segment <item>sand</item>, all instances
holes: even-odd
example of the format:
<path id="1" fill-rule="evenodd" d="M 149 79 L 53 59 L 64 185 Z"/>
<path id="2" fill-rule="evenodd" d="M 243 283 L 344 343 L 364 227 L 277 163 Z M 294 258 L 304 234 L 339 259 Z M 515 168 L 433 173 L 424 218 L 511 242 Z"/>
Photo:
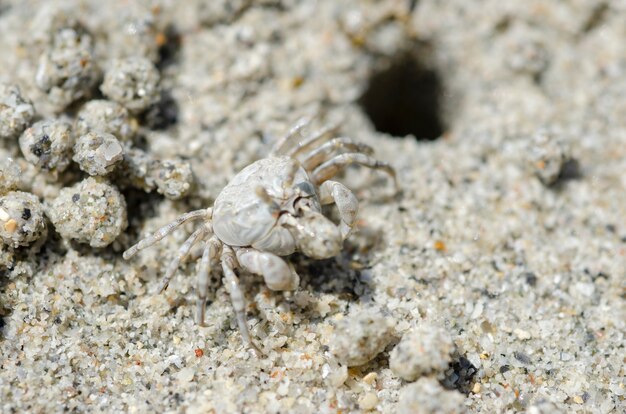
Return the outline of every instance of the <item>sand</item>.
<path id="1" fill-rule="evenodd" d="M 47 238 L 29 247 L 0 247 L 0 412 L 35 412 L 346 413 L 350 412 L 619 413 L 626 409 L 626 224 L 626 3 L 619 1 L 368 1 L 136 1 L 0 1 L 0 81 L 19 85 L 22 94 L 33 102 L 38 119 L 60 118 L 72 123 L 86 99 L 106 99 L 91 83 L 96 69 L 104 73 L 120 58 L 140 56 L 153 62 L 160 72 L 161 101 L 144 113 L 134 113 L 137 129 L 124 150 L 141 149 L 152 161 L 175 157 L 191 164 L 195 183 L 183 197 L 163 197 L 152 185 L 126 183 L 115 174 L 104 178 L 120 188 L 127 204 L 128 227 L 106 248 L 60 236 L 49 221 Z M 165 294 L 155 293 L 164 271 L 194 227 L 187 226 L 127 262 L 121 253 L 139 239 L 187 211 L 210 206 L 229 179 L 243 167 L 267 155 L 272 144 L 303 115 L 317 115 L 311 130 L 328 123 L 340 123 L 340 134 L 373 146 L 377 158 L 394 165 L 402 191 L 397 195 L 383 173 L 351 167 L 341 179 L 361 200 L 357 228 L 338 257 L 317 261 L 298 255 L 290 258 L 302 280 L 294 293 L 269 291 L 261 277 L 241 272 L 252 339 L 265 353 L 257 356 L 243 344 L 220 271 L 212 276 L 205 328 L 194 323 L 196 259 L 181 266 Z M 90 50 L 85 84 L 52 93 L 37 83 L 41 55 L 51 51 L 50 11 L 62 5 L 92 36 L 79 39 Z M 48 212 L 61 191 L 87 177 L 75 164 L 56 176 L 25 161 L 16 138 L 0 140 L 0 157 L 14 159 L 23 169 L 17 189 L 35 194 Z"/>

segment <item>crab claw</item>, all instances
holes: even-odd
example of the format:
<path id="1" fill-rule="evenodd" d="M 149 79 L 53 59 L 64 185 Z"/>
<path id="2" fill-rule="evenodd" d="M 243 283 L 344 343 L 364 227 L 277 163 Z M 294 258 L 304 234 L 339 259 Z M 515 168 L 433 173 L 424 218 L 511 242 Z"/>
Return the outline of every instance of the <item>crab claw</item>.
<path id="1" fill-rule="evenodd" d="M 307 256 L 316 259 L 323 259 L 332 257 L 340 253 L 342 247 L 343 241 L 340 229 L 331 221 L 320 213 L 306 209 L 301 216 L 296 217 L 292 216 L 287 227 L 295 240 L 298 250 Z"/>

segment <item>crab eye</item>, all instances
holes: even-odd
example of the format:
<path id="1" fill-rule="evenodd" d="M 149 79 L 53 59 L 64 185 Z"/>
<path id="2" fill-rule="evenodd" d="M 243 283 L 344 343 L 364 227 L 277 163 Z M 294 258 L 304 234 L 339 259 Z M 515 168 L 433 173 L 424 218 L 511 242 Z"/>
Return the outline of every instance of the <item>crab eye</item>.
<path id="1" fill-rule="evenodd" d="M 299 183 L 295 186 L 298 190 L 301 196 L 306 197 L 315 195 L 315 189 L 311 183 L 307 181 L 304 181 Z"/>

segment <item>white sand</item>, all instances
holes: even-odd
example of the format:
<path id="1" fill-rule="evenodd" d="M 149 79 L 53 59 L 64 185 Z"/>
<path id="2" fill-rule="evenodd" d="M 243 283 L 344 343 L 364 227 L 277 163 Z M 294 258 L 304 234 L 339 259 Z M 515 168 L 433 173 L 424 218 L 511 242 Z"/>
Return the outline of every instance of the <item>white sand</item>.
<path id="1" fill-rule="evenodd" d="M 151 157 L 189 156 L 198 184 L 186 199 L 174 202 L 136 190 L 128 197 L 130 229 L 106 250 L 62 242 L 53 233 L 37 256 L 0 251 L 0 263 L 12 262 L 0 281 L 0 412 L 291 412 L 395 412 L 402 389 L 404 413 L 424 397 L 423 413 L 445 408 L 451 412 L 616 413 L 625 411 L 626 127 L 626 5 L 619 1 L 524 2 L 419 0 L 415 13 L 408 15 L 405 1 L 283 1 L 260 1 L 252 7 L 241 1 L 162 0 L 155 19 L 160 30 L 170 24 L 180 33 L 180 43 L 161 70 L 162 84 L 178 105 L 177 122 L 163 130 L 143 130 Z M 321 262 L 292 258 L 302 279 L 299 291 L 288 295 L 268 291 L 261 278 L 242 273 L 253 340 L 267 351 L 260 359 L 243 347 L 226 289 L 215 275 L 204 329 L 194 324 L 195 264 L 183 265 L 164 295 L 155 294 L 161 274 L 191 229 L 180 231 L 131 261 L 122 261 L 121 250 L 185 211 L 208 206 L 231 176 L 250 162 L 266 154 L 270 143 L 302 115 L 318 109 L 325 120 L 342 119 L 342 134 L 366 142 L 396 168 L 404 193 L 391 200 L 384 197 L 392 189 L 380 174 L 350 169 L 344 179 L 361 199 L 358 232 L 346 243 L 343 256 Z M 378 133 L 358 102 L 372 75 L 406 52 L 439 75 L 445 95 L 440 99 L 444 136 L 432 142 Z M 51 109 L 34 83 L 36 67 L 28 41 L 37 32 L 28 23 L 40 4 L 33 1 L 0 1 L 0 80 L 18 83 L 44 117 Z M 454 344 L 447 369 L 437 368 L 414 386 L 390 370 L 389 353 L 405 333 L 425 325 L 447 332 Z M 102 66 L 128 49 L 116 35 L 128 1 L 64 1 L 94 34 L 98 61 Z M 347 369 L 331 352 L 335 341 L 345 336 L 388 343 L 371 362 Z M 394 326 L 388 339 L 357 325 L 353 315 L 374 309 Z M 21 186 L 49 202 L 63 185 L 26 172 Z M 547 166 L 561 168 L 569 154 L 578 164 L 549 187 L 538 178 Z M 409 103 L 390 111 L 419 117 L 425 108 Z M 3 156 L 19 155 L 17 142 L 1 142 Z M 535 138 L 544 129 L 559 143 L 556 148 Z M 147 47 L 136 52 L 154 57 L 154 48 Z M 393 99 L 380 97 L 383 108 L 394 104 Z M 455 390 L 444 392 L 436 380 Z M 420 342 L 437 346 L 435 337 Z M 151 12 L 136 6 L 143 17 Z"/>

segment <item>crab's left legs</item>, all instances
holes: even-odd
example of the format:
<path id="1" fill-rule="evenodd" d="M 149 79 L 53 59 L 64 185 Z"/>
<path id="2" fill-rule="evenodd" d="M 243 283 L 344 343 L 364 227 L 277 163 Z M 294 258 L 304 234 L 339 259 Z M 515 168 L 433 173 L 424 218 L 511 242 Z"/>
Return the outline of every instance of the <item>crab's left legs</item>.
<path id="1" fill-rule="evenodd" d="M 319 188 L 321 205 L 335 203 L 339 211 L 341 222 L 340 229 L 343 240 L 345 240 L 349 235 L 355 223 L 359 207 L 358 200 L 352 191 L 339 182 L 329 180 L 322 183 Z"/>
<path id="2" fill-rule="evenodd" d="M 398 189 L 398 185 L 395 170 L 386 162 L 379 161 L 368 155 L 360 153 L 343 153 L 325 162 L 319 166 L 311 173 L 311 177 L 314 183 L 319 185 L 335 176 L 341 170 L 352 164 L 356 164 L 384 171 L 392 177 L 396 189 Z"/>
<path id="3" fill-rule="evenodd" d="M 206 307 L 206 300 L 208 293 L 211 270 L 213 263 L 219 258 L 221 243 L 217 237 L 218 236 L 212 236 L 205 245 L 201 259 L 199 264 L 197 284 L 197 305 L 196 303 L 197 321 L 198 325 L 204 326 L 205 313 Z"/>
<path id="4" fill-rule="evenodd" d="M 174 274 L 178 268 L 180 262 L 186 258 L 190 251 L 193 246 L 209 232 L 208 226 L 204 225 L 203 226 L 194 231 L 191 236 L 187 239 L 179 249 L 178 253 L 174 259 L 169 265 L 164 276 L 160 287 L 159 292 L 163 292 L 168 286 L 171 278 Z"/>
<path id="5" fill-rule="evenodd" d="M 251 273 L 262 275 L 267 286 L 271 289 L 277 291 L 288 291 L 295 290 L 299 284 L 299 277 L 293 268 L 284 260 L 280 257 L 274 254 L 257 250 L 252 248 L 237 249 L 236 254 L 239 264 Z"/>
<path id="6" fill-rule="evenodd" d="M 239 280 L 234 270 L 236 265 L 236 260 L 235 255 L 231 247 L 226 245 L 223 245 L 221 257 L 221 262 L 225 279 L 226 281 L 239 328 L 244 344 L 251 347 L 258 352 L 260 352 L 251 340 L 245 314 L 245 297 L 240 287 Z"/>

